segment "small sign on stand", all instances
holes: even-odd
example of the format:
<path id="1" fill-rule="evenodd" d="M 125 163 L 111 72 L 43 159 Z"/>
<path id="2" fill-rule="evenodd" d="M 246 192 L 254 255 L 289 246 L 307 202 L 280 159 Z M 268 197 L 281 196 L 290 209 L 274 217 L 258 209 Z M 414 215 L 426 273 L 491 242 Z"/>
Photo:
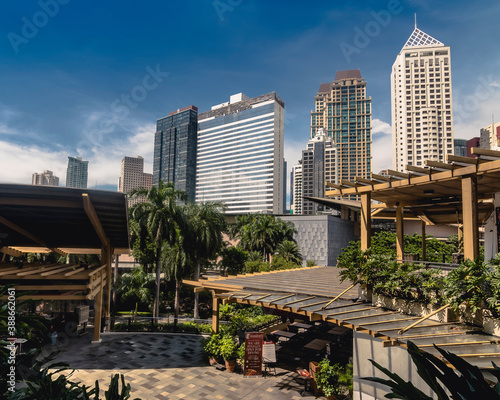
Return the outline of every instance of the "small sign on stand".
<path id="1" fill-rule="evenodd" d="M 260 332 L 246 332 L 245 335 L 245 348 L 244 371 L 244 377 L 253 376 L 261 376 L 262 372 L 263 338 L 264 334 Z"/>

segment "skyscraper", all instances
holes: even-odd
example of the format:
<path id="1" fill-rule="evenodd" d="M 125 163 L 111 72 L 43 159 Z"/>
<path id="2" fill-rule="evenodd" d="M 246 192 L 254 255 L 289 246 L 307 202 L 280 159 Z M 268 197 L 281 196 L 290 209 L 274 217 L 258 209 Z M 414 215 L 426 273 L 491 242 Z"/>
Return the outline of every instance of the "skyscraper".
<path id="1" fill-rule="evenodd" d="M 302 201 L 303 203 L 302 194 L 302 163 L 301 165 L 302 160 L 300 160 L 298 164 L 292 167 L 292 177 L 293 179 L 291 197 L 291 208 L 292 214 L 302 214 Z"/>
<path id="2" fill-rule="evenodd" d="M 152 185 L 152 174 L 144 174 L 144 160 L 142 156 L 132 157 L 125 156 L 122 160 L 121 167 L 121 175 L 119 179 L 119 183 L 118 192 L 129 193 L 134 189 L 144 188 L 149 189 Z M 131 207 L 142 200 L 139 198 L 128 198 L 128 206 Z"/>
<path id="3" fill-rule="evenodd" d="M 453 132 L 451 71 L 450 48 L 439 41 L 418 29 L 415 24 L 415 29 L 408 40 L 399 53 L 393 65 L 391 75 L 393 169 L 400 171 L 406 170 L 406 165 L 425 167 L 425 160 L 446 161 L 446 155 L 454 153 Z"/>
<path id="4" fill-rule="evenodd" d="M 319 128 L 314 137 L 310 139 L 307 145 L 307 149 L 302 152 L 302 196 L 313 197 L 325 197 L 326 182 L 336 183 L 338 179 L 338 164 L 337 149 L 332 138 L 327 136 L 323 128 Z M 324 211 L 324 206 L 318 204 L 302 198 L 302 214 L 315 214 L 319 211 Z"/>
<path id="5" fill-rule="evenodd" d="M 72 157 L 68 156 L 68 163 L 66 181 L 66 187 L 81 188 L 87 188 L 88 174 L 88 161 L 83 161 L 81 157 Z"/>
<path id="6" fill-rule="evenodd" d="M 42 174 L 34 173 L 32 175 L 32 185 L 56 186 L 59 186 L 59 179 L 58 177 L 53 175 L 53 172 L 48 170 L 44 170 Z"/>
<path id="7" fill-rule="evenodd" d="M 162 118 L 157 121 L 157 129 L 155 135 L 153 173 L 153 184 L 158 185 L 160 181 L 173 183 L 176 189 L 187 192 L 188 201 L 194 201 L 195 197 L 196 173 L 197 129 L 197 107 L 192 105 L 169 113 L 167 117 Z"/>
<path id="8" fill-rule="evenodd" d="M 283 136 L 284 126 L 284 102 L 273 92 L 250 99 L 242 93 L 230 96 L 230 101 L 212 107 L 210 111 L 199 114 L 198 121 L 198 137 L 196 202 L 213 201 L 226 203 L 226 213 L 233 214 L 261 212 L 279 214 L 283 214 L 284 192 L 284 168 L 283 164 L 284 140 Z"/>
<path id="9" fill-rule="evenodd" d="M 311 139 L 315 136 L 319 128 L 323 128 L 327 136 L 333 139 L 337 147 L 339 163 L 338 182 L 343 179 L 353 181 L 355 177 L 370 178 L 371 168 L 371 146 L 372 142 L 371 133 L 371 97 L 366 97 L 366 82 L 362 77 L 359 70 L 337 71 L 334 82 L 321 84 L 315 99 L 315 111 L 311 111 Z"/>

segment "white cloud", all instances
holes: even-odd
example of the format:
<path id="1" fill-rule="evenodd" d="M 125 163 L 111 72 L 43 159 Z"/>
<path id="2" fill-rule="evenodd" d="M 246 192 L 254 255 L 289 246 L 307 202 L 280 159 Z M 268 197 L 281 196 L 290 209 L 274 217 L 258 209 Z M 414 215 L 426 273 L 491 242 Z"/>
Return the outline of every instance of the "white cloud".
<path id="1" fill-rule="evenodd" d="M 496 123 L 500 120 L 500 111 L 499 107 L 500 101 L 500 83 L 491 76 L 479 76 L 474 84 L 469 85 L 466 92 L 460 89 L 454 90 L 453 97 L 453 112 L 454 138 L 469 139 L 479 136 L 480 129 L 492 123 L 492 117 Z"/>
<path id="2" fill-rule="evenodd" d="M 379 119 L 372 119 L 372 172 L 377 173 L 384 169 L 392 168 L 392 137 L 391 126 L 390 124 Z"/>
<path id="3" fill-rule="evenodd" d="M 145 161 L 145 172 L 152 172 L 152 166 L 155 128 L 153 124 L 141 126 L 135 129 L 135 133 L 127 137 L 116 140 L 101 147 L 94 147 L 92 153 L 83 159 L 89 161 L 89 174 L 88 183 L 89 187 L 108 185 L 116 186 L 120 175 L 121 160 L 125 156 L 142 156 Z M 0 177 L 0 182 L 27 184 L 31 184 L 31 177 L 34 172 L 40 173 L 44 170 L 52 170 L 60 179 L 60 186 L 65 186 L 67 163 L 67 156 L 75 156 L 76 154 L 60 148 L 43 148 L 35 146 L 23 146 L 0 140 L 0 171 L 4 171 Z"/>

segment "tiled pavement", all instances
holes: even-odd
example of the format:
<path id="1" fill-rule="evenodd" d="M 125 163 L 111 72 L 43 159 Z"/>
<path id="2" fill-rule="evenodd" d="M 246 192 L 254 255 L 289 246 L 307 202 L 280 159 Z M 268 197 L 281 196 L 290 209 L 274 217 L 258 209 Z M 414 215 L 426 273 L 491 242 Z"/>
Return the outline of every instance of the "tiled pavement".
<path id="1" fill-rule="evenodd" d="M 221 371 L 208 365 L 204 359 L 199 336 L 176 334 L 154 334 L 104 333 L 100 344 L 90 344 L 91 335 L 85 335 L 70 342 L 61 349 L 62 353 L 58 356 L 57 361 L 67 362 L 75 371 L 70 380 L 83 382 L 86 386 L 93 386 L 98 379 L 101 389 L 107 389 L 111 375 L 118 373 L 124 374 L 126 382 L 131 384 L 133 398 L 139 398 L 143 400 L 158 399 L 228 399 L 232 400 L 255 399 L 269 400 L 290 399 L 312 399 L 317 398 L 308 392 L 303 392 L 304 386 L 303 381 L 298 378 L 298 373 L 277 368 L 276 376 L 245 378 L 240 374 Z"/>

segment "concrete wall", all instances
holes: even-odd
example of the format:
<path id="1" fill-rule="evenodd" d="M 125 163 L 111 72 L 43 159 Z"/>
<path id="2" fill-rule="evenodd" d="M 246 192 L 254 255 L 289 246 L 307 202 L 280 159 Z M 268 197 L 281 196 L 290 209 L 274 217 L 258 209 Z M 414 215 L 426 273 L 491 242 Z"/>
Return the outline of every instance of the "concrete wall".
<path id="1" fill-rule="evenodd" d="M 329 215 L 291 215 L 289 216 L 278 216 L 282 219 L 293 223 L 297 231 L 295 238 L 301 250 L 305 265 L 306 260 L 315 260 L 317 265 L 330 266 L 335 266 L 337 262 L 337 258 L 343 248 L 347 246 L 350 241 L 358 239 L 354 235 L 354 222 L 348 221 Z"/>
<path id="2" fill-rule="evenodd" d="M 458 226 L 442 225 L 427 225 L 425 229 L 427 235 L 432 235 L 437 238 L 447 238 L 450 236 L 458 233 Z M 404 233 L 410 235 L 416 234 L 421 234 L 421 221 L 413 220 L 404 220 Z"/>
<path id="3" fill-rule="evenodd" d="M 390 392 L 387 386 L 372 382 L 362 380 L 361 377 L 377 377 L 388 379 L 387 376 L 377 369 L 370 363 L 369 359 L 371 359 L 393 372 L 397 373 L 400 377 L 407 381 L 411 381 L 415 386 L 426 394 L 434 398 L 437 398 L 426 383 L 421 379 L 410 357 L 405 349 L 397 346 L 384 348 L 381 340 L 359 332 L 353 332 L 353 400 L 363 400 L 384 399 L 385 394 Z"/>

